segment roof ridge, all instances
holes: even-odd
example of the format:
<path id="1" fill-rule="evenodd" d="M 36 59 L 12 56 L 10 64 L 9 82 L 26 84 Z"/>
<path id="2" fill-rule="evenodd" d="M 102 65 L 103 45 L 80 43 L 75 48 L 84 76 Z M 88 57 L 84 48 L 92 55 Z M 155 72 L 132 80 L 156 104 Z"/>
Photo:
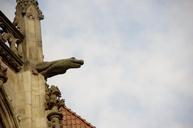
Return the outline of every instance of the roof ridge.
<path id="1" fill-rule="evenodd" d="M 83 118 L 75 112 L 73 111 L 65 105 L 66 106 L 62 106 L 60 109 L 62 108 L 65 109 L 71 113 L 76 117 L 80 119 L 82 121 L 89 126 L 93 128 L 97 128 L 94 126 L 85 119 Z"/>

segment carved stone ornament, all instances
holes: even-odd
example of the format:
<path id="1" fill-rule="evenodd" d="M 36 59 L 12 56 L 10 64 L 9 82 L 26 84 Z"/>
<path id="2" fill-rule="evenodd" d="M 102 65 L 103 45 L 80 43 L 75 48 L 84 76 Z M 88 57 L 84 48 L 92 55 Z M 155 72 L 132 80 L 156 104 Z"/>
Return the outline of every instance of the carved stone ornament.
<path id="1" fill-rule="evenodd" d="M 59 98 L 61 98 L 61 93 L 57 86 L 52 85 L 50 88 L 46 83 L 46 108 L 44 109 L 49 110 L 53 110 L 53 109 L 57 111 L 58 111 L 58 109 L 62 106 L 64 106 L 64 100 Z"/>
<path id="2" fill-rule="evenodd" d="M 36 65 L 36 70 L 40 73 L 46 78 L 47 78 L 57 75 L 65 73 L 68 69 L 75 68 L 80 68 L 82 64 L 83 66 L 84 62 L 83 60 L 79 60 L 73 57 L 68 59 L 64 59 L 48 62 L 43 62 L 39 64 Z"/>
<path id="3" fill-rule="evenodd" d="M 22 57 L 22 53 L 20 53 L 19 49 L 18 51 L 19 47 L 18 49 L 19 44 L 21 41 L 20 40 L 15 38 L 11 33 L 1 32 L 0 33 L 1 33 L 0 38 L 1 42 L 4 43 L 8 42 L 9 45 L 7 46 L 11 48 L 9 49 L 12 50 L 17 56 Z"/>
<path id="4" fill-rule="evenodd" d="M 62 126 L 61 121 L 63 117 L 62 113 L 58 112 L 50 112 L 47 117 L 48 121 L 48 128 L 62 128 Z"/>
<path id="5" fill-rule="evenodd" d="M 45 108 L 48 112 L 47 118 L 48 120 L 48 127 L 51 128 L 61 128 L 62 124 L 61 126 L 61 121 L 63 116 L 61 112 L 59 112 L 59 108 L 65 105 L 64 100 L 59 98 L 61 98 L 61 93 L 57 86 L 52 85 L 50 88 L 49 85 L 46 84 L 46 102 L 45 107 L 47 108 Z"/>

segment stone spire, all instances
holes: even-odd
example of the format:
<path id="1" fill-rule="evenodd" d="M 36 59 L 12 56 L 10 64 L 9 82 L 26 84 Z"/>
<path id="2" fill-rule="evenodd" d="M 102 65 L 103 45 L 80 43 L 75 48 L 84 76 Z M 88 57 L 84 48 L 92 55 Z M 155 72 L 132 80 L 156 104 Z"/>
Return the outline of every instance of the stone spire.
<path id="1" fill-rule="evenodd" d="M 19 29 L 24 36 L 23 47 L 22 45 L 23 51 L 24 61 L 34 65 L 43 61 L 42 43 L 41 30 L 40 20 L 44 19 L 43 18 L 43 15 L 40 9 L 39 10 L 38 2 L 35 0 L 16 0 L 16 3 L 17 1 L 15 16 L 13 24 Z"/>

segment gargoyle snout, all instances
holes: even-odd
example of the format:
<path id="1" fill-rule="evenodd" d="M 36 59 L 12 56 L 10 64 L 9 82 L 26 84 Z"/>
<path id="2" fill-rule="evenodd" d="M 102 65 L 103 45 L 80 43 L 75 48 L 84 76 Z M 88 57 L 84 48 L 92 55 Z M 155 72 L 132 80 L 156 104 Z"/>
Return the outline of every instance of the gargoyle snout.
<path id="1" fill-rule="evenodd" d="M 81 60 L 74 58 L 76 57 L 72 57 L 69 59 L 72 59 L 74 63 L 76 63 L 82 65 L 84 64 L 84 60 L 80 59 Z"/>
<path id="2" fill-rule="evenodd" d="M 84 60 L 79 60 L 81 65 L 85 64 L 84 63 Z"/>

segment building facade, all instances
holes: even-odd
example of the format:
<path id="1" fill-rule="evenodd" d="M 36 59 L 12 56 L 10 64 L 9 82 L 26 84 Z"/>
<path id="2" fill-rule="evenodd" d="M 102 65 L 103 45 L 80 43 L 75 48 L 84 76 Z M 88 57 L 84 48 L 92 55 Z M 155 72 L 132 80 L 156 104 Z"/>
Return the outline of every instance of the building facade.
<path id="1" fill-rule="evenodd" d="M 43 18 L 42 13 L 38 6 L 38 2 L 35 0 L 16 0 L 17 4 L 16 8 L 15 17 L 13 23 L 0 11 L 0 128 L 76 128 L 94 128 L 94 127 L 75 113 L 70 110 L 65 104 L 63 99 L 61 99 L 61 93 L 57 86 L 51 86 L 47 84 L 46 80 L 56 75 L 65 73 L 67 69 L 74 68 L 79 68 L 83 65 L 84 61 L 74 58 L 70 58 L 47 62 L 43 60 L 41 29 L 40 22 Z"/>

